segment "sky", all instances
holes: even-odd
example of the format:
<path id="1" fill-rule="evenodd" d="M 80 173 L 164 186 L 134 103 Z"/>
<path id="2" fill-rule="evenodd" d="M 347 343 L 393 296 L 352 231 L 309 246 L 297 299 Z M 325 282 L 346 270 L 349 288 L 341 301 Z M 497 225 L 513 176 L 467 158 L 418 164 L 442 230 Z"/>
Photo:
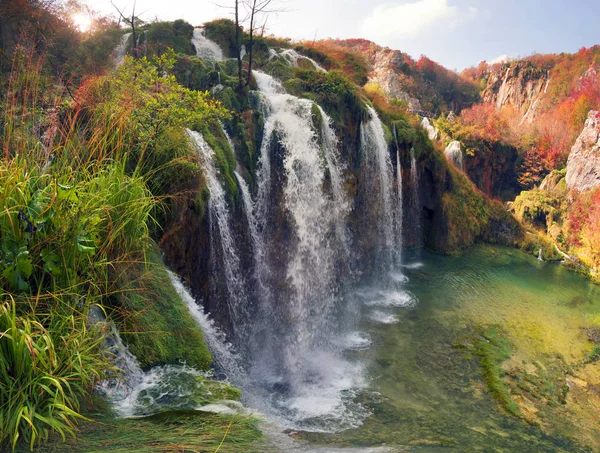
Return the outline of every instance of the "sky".
<path id="1" fill-rule="evenodd" d="M 365 38 L 384 46 L 403 51 L 416 58 L 425 55 L 449 68 L 458 70 L 475 65 L 484 60 L 490 62 L 502 56 L 523 57 L 536 52 L 541 53 L 575 52 L 583 46 L 599 45 L 598 20 L 600 16 L 600 0 L 273 0 L 284 12 L 270 14 L 267 20 L 267 33 L 296 40 L 308 40 L 330 38 Z M 158 18 L 162 20 L 184 19 L 195 26 L 219 17 L 231 17 L 231 10 L 217 5 L 232 6 L 234 0 L 137 0 L 136 10 L 143 13 L 140 18 L 149 21 Z M 88 0 L 87 5 L 101 13 L 115 13 L 109 0 Z M 121 9 L 130 13 L 134 0 L 112 0 Z"/>

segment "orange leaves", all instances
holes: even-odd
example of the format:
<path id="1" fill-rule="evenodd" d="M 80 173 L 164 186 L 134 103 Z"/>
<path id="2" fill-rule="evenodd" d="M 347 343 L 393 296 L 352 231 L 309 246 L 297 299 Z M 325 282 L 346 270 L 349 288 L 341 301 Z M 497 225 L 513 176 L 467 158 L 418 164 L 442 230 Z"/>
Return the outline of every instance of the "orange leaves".
<path id="1" fill-rule="evenodd" d="M 590 192 L 575 194 L 573 202 L 569 210 L 569 218 L 568 241 L 572 246 L 588 246 L 593 252 L 595 259 L 600 259 L 600 187 Z"/>
<path id="2" fill-rule="evenodd" d="M 468 109 L 463 110 L 461 114 L 461 118 L 464 125 L 472 128 L 473 136 L 480 139 L 490 141 L 499 141 L 508 136 L 508 121 L 506 117 L 491 104 L 477 104 Z"/>

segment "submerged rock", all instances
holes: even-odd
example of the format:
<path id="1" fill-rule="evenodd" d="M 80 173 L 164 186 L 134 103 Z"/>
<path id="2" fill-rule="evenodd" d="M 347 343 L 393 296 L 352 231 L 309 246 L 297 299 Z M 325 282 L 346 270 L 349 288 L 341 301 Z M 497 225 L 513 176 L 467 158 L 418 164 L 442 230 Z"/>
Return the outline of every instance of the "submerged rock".
<path id="1" fill-rule="evenodd" d="M 590 111 L 583 130 L 572 149 L 568 159 L 567 165 L 566 182 L 569 189 L 575 190 L 581 192 L 590 190 L 600 185 L 600 113 L 597 111 Z"/>

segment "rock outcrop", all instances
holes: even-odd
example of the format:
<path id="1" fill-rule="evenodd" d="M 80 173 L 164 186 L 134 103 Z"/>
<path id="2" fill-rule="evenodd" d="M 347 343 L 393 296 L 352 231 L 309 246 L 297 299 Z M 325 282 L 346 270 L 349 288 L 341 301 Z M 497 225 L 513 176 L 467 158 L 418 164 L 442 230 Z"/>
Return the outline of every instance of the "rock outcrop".
<path id="1" fill-rule="evenodd" d="M 402 52 L 385 48 L 378 48 L 371 56 L 372 71 L 369 75 L 369 81 L 375 83 L 379 84 L 386 94 L 393 98 L 406 102 L 411 110 L 421 110 L 422 108 L 420 101 L 408 92 L 408 86 L 410 82 L 403 77 L 399 69 L 404 62 L 405 58 Z"/>
<path id="2" fill-rule="evenodd" d="M 506 65 L 499 71 L 493 72 L 489 75 L 486 88 L 482 94 L 482 98 L 483 102 L 493 104 L 499 109 L 507 105 L 513 106 L 516 109 L 523 115 L 523 120 L 531 122 L 535 118 L 539 101 L 541 97 L 547 89 L 549 82 L 548 72 L 544 70 L 540 69 L 530 62 L 526 61 L 517 61 Z"/>
<path id="3" fill-rule="evenodd" d="M 566 182 L 568 189 L 582 192 L 590 190 L 600 185 L 600 113 L 597 111 L 590 111 L 583 130 L 572 149 L 567 162 Z"/>

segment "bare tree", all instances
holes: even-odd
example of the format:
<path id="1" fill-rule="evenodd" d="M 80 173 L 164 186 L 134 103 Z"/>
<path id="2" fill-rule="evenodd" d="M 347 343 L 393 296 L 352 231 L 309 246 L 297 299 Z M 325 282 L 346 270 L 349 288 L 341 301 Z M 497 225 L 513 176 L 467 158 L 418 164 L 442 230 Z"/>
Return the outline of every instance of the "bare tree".
<path id="1" fill-rule="evenodd" d="M 249 39 L 247 48 L 248 58 L 248 71 L 246 85 L 249 85 L 252 77 L 253 54 L 254 38 L 255 32 L 261 30 L 263 35 L 266 25 L 267 17 L 269 13 L 282 12 L 283 10 L 277 8 L 277 0 L 245 0 L 249 13 L 250 26 L 249 27 Z M 261 17 L 264 18 L 262 24 L 259 24 Z"/>
<path id="2" fill-rule="evenodd" d="M 138 51 L 138 27 L 142 20 L 135 14 L 136 4 L 135 0 L 132 8 L 131 17 L 125 15 L 111 0 L 111 5 L 116 9 L 119 14 L 121 20 L 125 23 L 131 28 L 133 44 L 133 55 L 135 59 L 139 58 Z"/>
<path id="3" fill-rule="evenodd" d="M 242 89 L 242 82 L 243 78 L 242 73 L 243 68 L 242 61 L 241 48 L 240 29 L 239 6 L 240 0 L 235 0 L 235 32 L 237 61 L 238 63 L 238 89 L 241 93 Z"/>

